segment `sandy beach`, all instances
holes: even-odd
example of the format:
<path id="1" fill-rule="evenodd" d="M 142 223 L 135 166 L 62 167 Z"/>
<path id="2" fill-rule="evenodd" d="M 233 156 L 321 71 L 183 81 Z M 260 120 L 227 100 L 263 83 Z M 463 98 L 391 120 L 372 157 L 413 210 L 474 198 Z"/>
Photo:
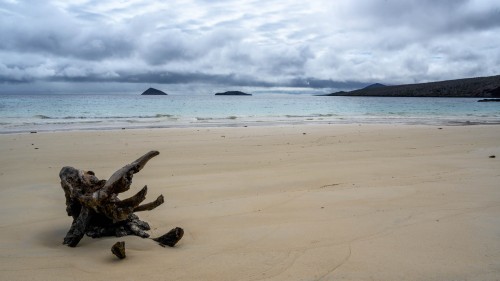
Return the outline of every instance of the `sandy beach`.
<path id="1" fill-rule="evenodd" d="M 62 132 L 0 135 L 0 280 L 343 280 L 500 280 L 500 126 L 321 125 L 307 126 L 163 129 Z M 62 166 L 69 166 L 94 171 L 99 178 L 107 179 L 114 171 L 150 150 L 158 150 L 161 154 L 150 161 L 144 170 L 134 176 L 133 188 L 122 196 L 131 196 L 146 184 L 149 188 L 148 200 L 153 200 L 162 193 L 166 202 L 156 209 L 138 215 L 152 226 L 151 235 L 156 238 L 177 225 L 185 230 L 184 238 L 173 248 L 163 248 L 151 240 L 133 236 L 93 239 L 86 236 L 75 249 L 61 244 L 72 220 L 65 212 L 65 198 L 57 176 Z M 109 249 L 117 241 L 126 241 L 127 259 L 118 260 Z"/>

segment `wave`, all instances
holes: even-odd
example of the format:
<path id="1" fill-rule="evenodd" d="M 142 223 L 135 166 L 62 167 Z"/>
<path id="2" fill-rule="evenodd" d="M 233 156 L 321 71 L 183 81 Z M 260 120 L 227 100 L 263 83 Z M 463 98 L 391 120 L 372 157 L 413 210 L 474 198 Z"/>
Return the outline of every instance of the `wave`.
<path id="1" fill-rule="evenodd" d="M 61 125 L 80 124 L 94 124 L 103 123 L 103 121 L 100 121 L 96 120 L 94 121 L 90 121 L 72 122 L 52 122 L 48 123 L 32 122 L 24 122 L 21 124 L 26 125 L 34 125 L 38 126 L 42 125 Z"/>
<path id="2" fill-rule="evenodd" d="M 331 113 L 329 114 L 317 114 L 299 115 L 284 115 L 285 117 L 290 118 L 313 118 L 330 117 L 334 117 L 339 116 L 339 115 Z"/>
<path id="3" fill-rule="evenodd" d="M 55 119 L 53 120 L 60 119 L 66 120 L 83 119 L 144 119 L 165 118 L 174 118 L 174 115 L 168 114 L 155 114 L 155 115 L 133 116 L 70 116 L 58 117 L 54 117 L 43 115 L 34 115 L 33 118 L 40 119 Z"/>
<path id="4" fill-rule="evenodd" d="M 215 119 L 213 118 L 199 117 L 195 117 L 196 120 L 199 121 L 207 121 Z"/>
<path id="5" fill-rule="evenodd" d="M 42 119 L 52 119 L 51 117 L 44 115 L 34 115 L 33 118 Z"/>
<path id="6" fill-rule="evenodd" d="M 194 118 L 198 121 L 202 121 L 219 120 L 235 120 L 239 118 L 236 116 L 228 116 L 226 117 L 219 118 L 213 117 L 196 117 Z"/>

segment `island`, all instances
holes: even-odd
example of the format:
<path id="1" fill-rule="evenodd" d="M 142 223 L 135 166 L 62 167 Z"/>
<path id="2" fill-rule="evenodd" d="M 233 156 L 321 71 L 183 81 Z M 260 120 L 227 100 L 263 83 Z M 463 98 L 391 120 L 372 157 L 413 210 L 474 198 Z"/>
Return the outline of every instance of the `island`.
<path id="1" fill-rule="evenodd" d="M 441 81 L 413 84 L 387 86 L 378 83 L 370 85 L 361 89 L 350 91 L 341 91 L 320 96 L 366 96 L 389 97 L 467 97 L 496 98 L 500 97 L 500 75 L 495 76 L 480 77 Z"/>
<path id="2" fill-rule="evenodd" d="M 240 91 L 225 91 L 227 92 L 217 93 L 214 95 L 218 96 L 216 95 L 221 96 L 252 96 L 252 94 L 245 93 Z"/>
<path id="3" fill-rule="evenodd" d="M 142 95 L 166 95 L 168 94 L 160 90 L 154 88 L 150 88 L 148 89 L 141 94 Z"/>
<path id="4" fill-rule="evenodd" d="M 478 102 L 500 102 L 500 99 L 481 99 L 483 100 L 478 100 Z"/>

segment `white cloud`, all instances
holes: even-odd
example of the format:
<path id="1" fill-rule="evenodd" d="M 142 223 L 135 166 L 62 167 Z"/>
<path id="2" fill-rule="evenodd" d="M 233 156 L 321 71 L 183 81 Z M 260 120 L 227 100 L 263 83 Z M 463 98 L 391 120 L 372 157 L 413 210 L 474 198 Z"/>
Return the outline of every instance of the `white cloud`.
<path id="1" fill-rule="evenodd" d="M 128 81 L 132 79 L 160 80 L 166 83 L 175 83 L 177 78 L 184 82 L 214 79 L 214 83 L 237 83 L 265 83 L 281 85 L 302 79 L 397 83 L 404 83 L 498 74 L 500 57 L 500 2 L 484 0 L 434 1 L 429 0 L 315 1 L 250 1 L 148 1 L 142 0 L 114 1 L 81 0 L 71 1 L 54 0 L 50 1 L 0 1 L 0 81 L 65 81 Z M 158 77 L 170 77 L 163 80 Z"/>

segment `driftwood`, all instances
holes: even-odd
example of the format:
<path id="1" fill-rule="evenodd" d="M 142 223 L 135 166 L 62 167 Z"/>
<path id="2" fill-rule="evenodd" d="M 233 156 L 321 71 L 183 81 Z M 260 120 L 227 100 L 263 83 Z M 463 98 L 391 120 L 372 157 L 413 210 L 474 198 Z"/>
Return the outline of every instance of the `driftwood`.
<path id="1" fill-rule="evenodd" d="M 183 237 L 184 233 L 183 229 L 178 227 L 176 227 L 165 234 L 157 238 L 153 238 L 153 240 L 159 243 L 159 245 L 164 246 L 162 247 L 168 246 L 172 247 Z"/>
<path id="2" fill-rule="evenodd" d="M 119 241 L 121 242 L 117 242 L 112 246 L 111 251 L 112 253 L 120 259 L 122 259 L 126 258 L 125 247 L 125 242 L 123 241 Z"/>
<path id="3" fill-rule="evenodd" d="M 135 161 L 123 167 L 117 171 L 107 180 L 99 180 L 92 171 L 85 171 L 69 167 L 63 167 L 60 172 L 61 185 L 65 193 L 66 201 L 66 211 L 68 215 L 73 217 L 73 222 L 62 244 L 75 247 L 85 234 L 93 238 L 108 236 L 116 236 L 135 235 L 147 239 L 150 235 L 146 231 L 151 229 L 148 223 L 139 219 L 135 212 L 153 210 L 165 201 L 161 194 L 155 201 L 140 205 L 145 199 L 147 191 L 147 186 L 143 187 L 138 193 L 131 197 L 123 200 L 118 199 L 118 194 L 130 189 L 133 175 L 141 170 L 151 158 L 159 155 L 159 151 L 150 151 Z M 181 235 L 174 245 L 182 237 Z"/>

